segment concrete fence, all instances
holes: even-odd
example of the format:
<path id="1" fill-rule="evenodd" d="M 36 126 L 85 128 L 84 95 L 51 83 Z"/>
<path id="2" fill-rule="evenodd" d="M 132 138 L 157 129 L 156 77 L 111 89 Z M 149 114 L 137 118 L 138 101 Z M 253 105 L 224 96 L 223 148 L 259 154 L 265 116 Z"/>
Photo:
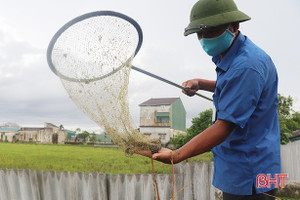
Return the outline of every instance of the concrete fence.
<path id="1" fill-rule="evenodd" d="M 121 174 L 114 175 L 108 174 L 72 172 L 41 171 L 37 170 L 0 169 L 0 200 L 156 200 L 154 195 L 155 187 L 152 174 L 133 174 L 135 175 Z M 211 185 L 213 172 L 213 162 L 207 162 L 205 163 L 188 163 L 175 165 L 175 194 L 183 188 L 184 188 L 174 199 L 178 200 L 219 200 L 218 191 Z M 282 146 L 282 172 L 289 174 L 289 180 L 300 180 L 300 141 Z M 160 200 L 171 200 L 172 188 L 172 175 L 168 174 L 161 174 L 156 177 L 159 188 Z"/>
<path id="2" fill-rule="evenodd" d="M 44 171 L 34 170 L 4 169 L 0 169 L 0 199 L 3 200 L 152 200 L 156 199 L 153 193 L 155 188 L 152 174 L 137 174 L 133 175 L 121 174 L 116 175 L 93 173 Z M 181 200 L 192 200 L 215 199 L 215 190 L 211 184 L 213 163 L 202 163 L 180 164 L 176 165 L 175 186 L 175 194 L 185 186 L 187 186 L 177 195 L 176 199 Z M 172 175 L 168 174 L 161 174 L 156 177 L 159 188 L 160 200 L 171 200 L 172 190 Z"/>
<path id="3" fill-rule="evenodd" d="M 281 149 L 282 169 L 282 173 L 287 173 L 289 178 L 287 179 L 291 180 L 295 180 L 300 181 L 300 140 L 294 142 L 292 142 L 285 145 L 281 145 Z"/>

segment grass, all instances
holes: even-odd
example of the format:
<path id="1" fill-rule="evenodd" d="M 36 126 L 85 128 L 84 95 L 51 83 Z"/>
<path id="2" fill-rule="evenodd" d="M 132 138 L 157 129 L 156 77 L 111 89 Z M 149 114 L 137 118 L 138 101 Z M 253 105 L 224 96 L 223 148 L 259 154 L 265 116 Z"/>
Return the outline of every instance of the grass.
<path id="1" fill-rule="evenodd" d="M 92 172 L 116 174 L 124 173 L 129 174 L 148 174 L 152 173 L 151 160 L 148 158 L 142 156 L 136 155 L 130 157 L 126 156 L 123 152 L 116 148 L 107 148 L 84 145 L 75 146 L 73 145 L 52 145 L 33 144 L 11 143 L 0 143 L 0 168 L 6 168 L 11 169 L 16 168 L 21 169 L 42 170 L 46 171 L 50 170 L 61 171 L 69 171 L 74 172 L 78 171 L 85 172 Z M 158 162 L 154 163 L 156 172 L 162 174 L 168 174 L 172 172 L 171 166 Z M 189 159 L 188 162 L 197 162 L 210 161 L 212 157 L 212 153 L 206 153 L 199 156 Z"/>

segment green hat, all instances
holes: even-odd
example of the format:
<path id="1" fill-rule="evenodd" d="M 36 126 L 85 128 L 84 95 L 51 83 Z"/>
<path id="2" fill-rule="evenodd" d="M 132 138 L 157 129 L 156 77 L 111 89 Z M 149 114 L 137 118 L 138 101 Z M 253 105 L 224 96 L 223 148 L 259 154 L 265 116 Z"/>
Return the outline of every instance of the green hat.
<path id="1" fill-rule="evenodd" d="M 186 36 L 193 33 L 198 32 L 206 28 L 213 27 L 230 23 L 235 22 L 241 22 L 246 21 L 251 19 L 249 16 L 239 10 L 233 0 L 199 0 L 193 7 L 191 11 L 190 18 L 190 23 L 185 30 L 184 35 Z"/>

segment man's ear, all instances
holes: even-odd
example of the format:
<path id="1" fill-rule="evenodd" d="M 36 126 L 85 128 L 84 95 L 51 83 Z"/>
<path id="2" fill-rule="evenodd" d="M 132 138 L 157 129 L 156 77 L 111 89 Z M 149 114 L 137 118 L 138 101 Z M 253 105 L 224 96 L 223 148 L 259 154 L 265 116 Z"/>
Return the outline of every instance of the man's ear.
<path id="1" fill-rule="evenodd" d="M 239 30 L 239 22 L 234 22 L 236 23 L 232 23 L 230 26 L 230 29 L 236 36 Z"/>

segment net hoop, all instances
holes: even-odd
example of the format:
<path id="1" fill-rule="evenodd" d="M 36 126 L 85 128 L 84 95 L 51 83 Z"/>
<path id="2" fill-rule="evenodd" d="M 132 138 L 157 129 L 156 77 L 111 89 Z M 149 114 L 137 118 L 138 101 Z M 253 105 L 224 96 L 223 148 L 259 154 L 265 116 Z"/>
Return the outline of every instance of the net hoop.
<path id="1" fill-rule="evenodd" d="M 141 47 L 143 40 L 143 35 L 142 30 L 138 23 L 134 20 L 126 15 L 117 12 L 111 11 L 95 11 L 97 12 L 93 12 L 82 15 L 73 19 L 60 28 L 53 37 L 50 42 L 48 46 L 47 53 L 47 59 L 48 65 L 53 73 L 63 79 L 74 82 L 87 82 L 87 83 L 103 79 L 115 73 L 121 69 L 125 66 L 125 63 L 124 63 L 112 71 L 102 76 L 96 78 L 88 79 L 77 79 L 66 76 L 58 72 L 55 67 L 52 60 L 52 55 L 53 49 L 59 37 L 68 29 L 75 24 L 82 21 L 93 17 L 102 16 L 111 16 L 115 17 L 120 18 L 128 22 L 134 26 L 138 34 L 138 43 L 134 53 L 134 57 L 137 54 Z"/>

